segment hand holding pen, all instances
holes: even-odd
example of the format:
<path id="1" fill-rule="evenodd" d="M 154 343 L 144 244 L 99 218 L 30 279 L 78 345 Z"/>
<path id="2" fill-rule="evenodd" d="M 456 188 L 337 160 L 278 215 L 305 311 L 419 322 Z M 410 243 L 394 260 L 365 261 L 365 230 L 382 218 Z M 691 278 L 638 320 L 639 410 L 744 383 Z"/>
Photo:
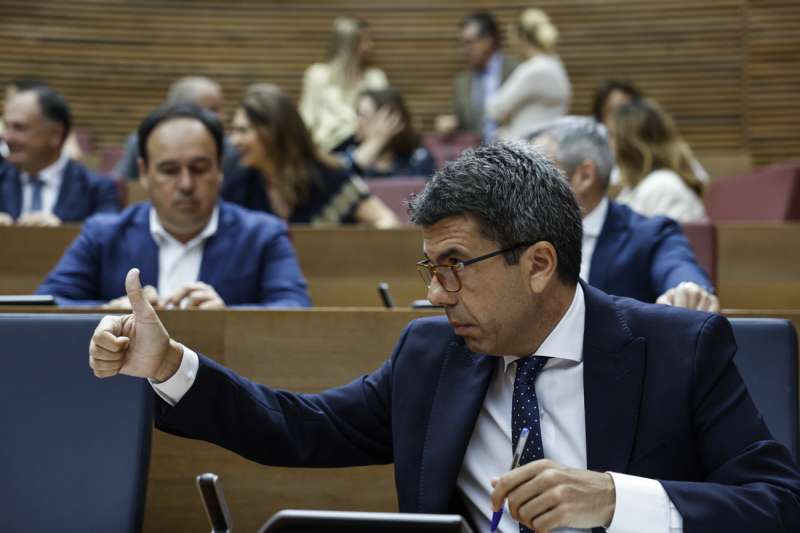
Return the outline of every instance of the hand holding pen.
<path id="1" fill-rule="evenodd" d="M 512 470 L 518 467 L 521 456 L 524 450 L 530 433 L 529 428 L 523 428 L 520 433 L 517 445 L 514 451 L 511 467 L 510 469 Z M 503 512 L 503 506 L 498 511 L 494 511 L 491 520 L 491 532 L 495 532 L 499 525 Z"/>

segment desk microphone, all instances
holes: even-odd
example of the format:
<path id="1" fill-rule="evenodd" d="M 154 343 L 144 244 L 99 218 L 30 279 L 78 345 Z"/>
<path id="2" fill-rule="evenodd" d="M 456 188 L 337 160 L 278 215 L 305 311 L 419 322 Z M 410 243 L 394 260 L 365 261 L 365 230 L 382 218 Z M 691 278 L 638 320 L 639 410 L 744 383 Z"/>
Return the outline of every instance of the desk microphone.
<path id="1" fill-rule="evenodd" d="M 388 283 L 384 282 L 380 282 L 378 285 L 378 291 L 385 308 L 391 309 L 395 307 L 394 302 L 389 292 L 389 287 Z"/>

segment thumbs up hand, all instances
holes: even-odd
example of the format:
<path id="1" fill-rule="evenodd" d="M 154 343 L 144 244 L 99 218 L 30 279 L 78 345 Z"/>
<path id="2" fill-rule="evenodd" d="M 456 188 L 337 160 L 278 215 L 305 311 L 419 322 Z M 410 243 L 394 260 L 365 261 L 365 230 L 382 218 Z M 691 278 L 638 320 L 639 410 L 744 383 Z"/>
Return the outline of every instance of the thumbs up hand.
<path id="1" fill-rule="evenodd" d="M 127 273 L 125 284 L 126 290 L 133 312 L 129 315 L 104 317 L 93 333 L 89 348 L 89 363 L 96 376 L 101 378 L 110 377 L 119 373 L 164 381 L 173 375 L 180 365 L 182 357 L 182 346 L 171 339 L 152 306 L 144 296 L 138 269 L 133 268 Z"/>

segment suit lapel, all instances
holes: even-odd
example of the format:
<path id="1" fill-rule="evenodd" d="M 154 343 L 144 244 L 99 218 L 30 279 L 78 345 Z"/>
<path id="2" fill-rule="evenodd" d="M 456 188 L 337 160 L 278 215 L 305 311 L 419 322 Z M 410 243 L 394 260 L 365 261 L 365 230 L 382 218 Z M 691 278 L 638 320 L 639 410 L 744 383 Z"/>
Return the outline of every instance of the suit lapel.
<path id="1" fill-rule="evenodd" d="M 491 356 L 474 354 L 465 347 L 462 340 L 458 339 L 451 342 L 441 370 L 433 402 L 424 443 L 417 504 L 418 512 L 443 513 L 448 509 L 452 500 L 458 474 L 493 372 L 499 359 Z"/>
<path id="2" fill-rule="evenodd" d="M 586 297 L 586 327 L 584 341 L 584 395 L 586 419 L 587 465 L 590 470 L 626 473 L 636 434 L 646 361 L 646 347 L 644 339 L 632 337 L 615 308 L 614 302 L 608 295 L 584 285 Z"/>
<path id="3" fill-rule="evenodd" d="M 224 265 L 228 264 L 227 257 L 231 250 L 230 241 L 235 238 L 232 232 L 233 218 L 229 216 L 228 210 L 220 203 L 218 203 L 219 212 L 218 219 L 218 224 L 216 233 L 207 239 L 204 245 L 200 270 L 198 276 L 198 280 L 211 285 L 217 285 L 217 281 L 224 277 L 225 270 Z"/>
<path id="4" fill-rule="evenodd" d="M 607 287 L 608 277 L 612 271 L 617 255 L 630 236 L 629 228 L 626 222 L 622 217 L 618 207 L 614 202 L 610 201 L 606 217 L 595 247 L 592 257 L 588 284 L 600 288 Z"/>
<path id="5" fill-rule="evenodd" d="M 63 220 L 68 217 L 64 215 L 69 214 L 69 204 L 73 201 L 73 197 L 79 188 L 78 177 L 74 175 L 74 164 L 71 159 L 67 163 L 62 172 L 61 182 L 56 201 L 53 208 L 53 214 Z"/>
<path id="6" fill-rule="evenodd" d="M 5 199 L 5 208 L 10 216 L 15 219 L 19 218 L 21 212 L 22 202 L 22 189 L 21 176 L 19 170 L 9 164 L 8 167 L 9 171 L 2 183 L 3 193 L 2 195 Z"/>
<path id="7" fill-rule="evenodd" d="M 133 259 L 129 265 L 139 267 L 141 274 L 141 281 L 143 286 L 147 285 L 151 285 L 158 288 L 159 276 L 159 249 L 150 231 L 149 217 L 150 209 L 154 209 L 150 203 L 142 203 L 139 211 L 135 216 L 134 223 L 136 227 L 135 231 L 129 232 L 128 249 L 132 251 Z"/>

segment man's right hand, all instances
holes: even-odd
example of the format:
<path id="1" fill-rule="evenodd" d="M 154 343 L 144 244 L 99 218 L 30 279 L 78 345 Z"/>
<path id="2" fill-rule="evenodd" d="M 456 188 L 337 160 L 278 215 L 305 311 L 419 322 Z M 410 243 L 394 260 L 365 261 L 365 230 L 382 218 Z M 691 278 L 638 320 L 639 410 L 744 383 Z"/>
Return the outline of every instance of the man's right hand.
<path id="1" fill-rule="evenodd" d="M 89 363 L 96 376 L 102 378 L 114 376 L 119 373 L 137 377 L 152 378 L 158 381 L 165 381 L 175 373 L 180 365 L 183 352 L 182 346 L 171 339 L 152 306 L 145 297 L 139 277 L 139 269 L 130 269 L 125 280 L 126 291 L 132 307 L 133 314 L 121 316 L 107 316 L 103 318 L 93 333 L 89 348 Z"/>

